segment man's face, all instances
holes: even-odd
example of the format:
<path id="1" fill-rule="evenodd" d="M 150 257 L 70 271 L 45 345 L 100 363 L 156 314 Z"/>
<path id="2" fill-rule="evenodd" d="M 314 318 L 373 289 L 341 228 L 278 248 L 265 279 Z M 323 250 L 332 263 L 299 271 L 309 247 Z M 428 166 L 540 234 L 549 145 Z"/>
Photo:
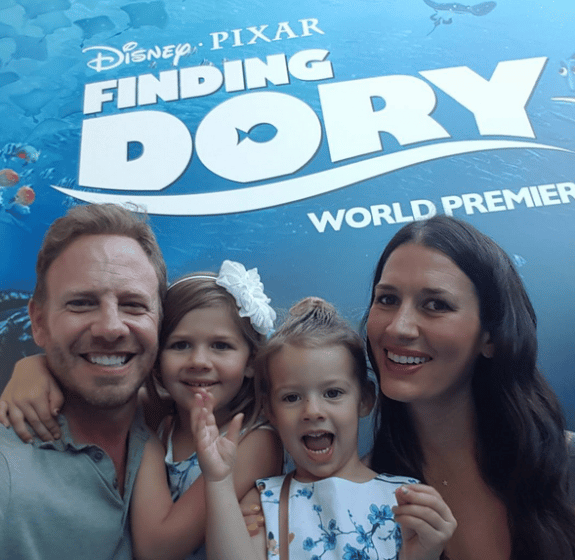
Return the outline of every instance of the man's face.
<path id="1" fill-rule="evenodd" d="M 29 307 L 34 337 L 37 344 L 45 350 L 50 369 L 61 384 L 68 399 L 106 409 L 118 408 L 134 399 L 138 388 L 151 370 L 157 353 L 160 306 L 158 291 L 158 280 L 154 269 L 140 245 L 132 238 L 113 235 L 85 235 L 72 242 L 51 264 L 46 275 L 47 297 L 41 306 L 32 300 Z"/>

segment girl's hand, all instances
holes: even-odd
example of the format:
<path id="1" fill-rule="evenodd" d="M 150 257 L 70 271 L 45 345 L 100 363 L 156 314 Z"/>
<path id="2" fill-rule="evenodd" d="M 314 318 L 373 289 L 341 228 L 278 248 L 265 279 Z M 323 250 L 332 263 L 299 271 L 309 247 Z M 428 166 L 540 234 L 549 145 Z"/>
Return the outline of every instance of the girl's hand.
<path id="1" fill-rule="evenodd" d="M 456 529 L 457 523 L 449 508 L 440 495 L 434 488 L 421 484 L 400 486 L 395 492 L 398 503 L 392 510 L 395 515 L 395 520 L 400 526 L 403 540 L 403 544 L 399 556 L 399 560 L 438 560 L 444 548 Z"/>
<path id="2" fill-rule="evenodd" d="M 220 481 L 232 475 L 233 468 L 237 457 L 237 451 L 240 431 L 243 419 L 243 414 L 236 415 L 229 424 L 227 434 L 221 437 L 213 412 L 213 396 L 208 392 L 202 391 L 195 395 L 191 413 L 191 422 L 192 430 L 196 444 L 197 455 L 202 473 L 207 481 Z"/>
<path id="3" fill-rule="evenodd" d="M 60 429 L 56 417 L 64 402 L 64 398 L 60 389 L 48 369 L 44 355 L 37 355 L 21 359 L 15 365 L 13 373 L 0 398 L 0 422 L 6 427 L 12 425 L 17 435 L 25 442 L 31 442 L 33 437 L 25 423 L 28 422 L 37 435 L 44 441 L 52 441 L 60 437 Z"/>

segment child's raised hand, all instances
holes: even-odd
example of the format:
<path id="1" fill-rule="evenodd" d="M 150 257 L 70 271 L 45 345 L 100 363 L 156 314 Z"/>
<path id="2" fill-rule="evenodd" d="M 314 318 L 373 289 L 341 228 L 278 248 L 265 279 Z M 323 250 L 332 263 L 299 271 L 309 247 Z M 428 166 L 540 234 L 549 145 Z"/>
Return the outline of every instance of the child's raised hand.
<path id="1" fill-rule="evenodd" d="M 0 398 L 0 423 L 7 427 L 11 425 L 18 436 L 25 442 L 31 441 L 33 437 L 27 426 L 26 421 L 43 441 L 52 441 L 60 437 L 60 427 L 56 419 L 58 412 L 64 402 L 62 393 L 57 383 L 49 372 L 44 355 L 36 355 L 20 359 L 15 365 L 13 373 Z"/>
<path id="2" fill-rule="evenodd" d="M 399 560 L 438 560 L 447 542 L 451 537 L 457 527 L 457 523 L 449 508 L 440 495 L 434 488 L 421 484 L 400 486 L 395 492 L 398 503 L 393 509 L 395 516 L 395 521 L 400 525 L 403 542 L 399 556 Z"/>
<path id="3" fill-rule="evenodd" d="M 220 435 L 213 411 L 213 396 L 208 392 L 202 391 L 194 396 L 194 400 L 191 410 L 191 425 L 196 445 L 197 454 L 201 470 L 206 480 L 219 481 L 231 475 L 237 456 L 237 450 L 240 432 L 244 414 L 237 414 L 230 423 L 225 436 Z"/>

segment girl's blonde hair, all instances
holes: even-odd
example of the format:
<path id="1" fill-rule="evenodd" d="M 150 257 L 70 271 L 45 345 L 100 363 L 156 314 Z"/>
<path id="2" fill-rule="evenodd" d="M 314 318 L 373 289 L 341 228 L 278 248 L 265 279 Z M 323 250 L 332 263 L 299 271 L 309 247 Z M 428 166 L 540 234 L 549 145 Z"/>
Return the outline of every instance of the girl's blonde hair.
<path id="1" fill-rule="evenodd" d="M 163 388 L 160 367 L 160 357 L 168 338 L 186 314 L 196 309 L 215 307 L 224 307 L 229 310 L 231 318 L 239 329 L 250 349 L 250 356 L 247 367 L 252 367 L 251 362 L 258 353 L 264 341 L 264 337 L 254 329 L 248 317 L 240 317 L 235 299 L 226 289 L 216 284 L 217 275 L 211 272 L 198 272 L 174 282 L 168 290 L 164 303 L 164 316 L 160 332 L 158 357 L 154 370 L 154 380 Z M 239 411 L 244 413 L 244 428 L 248 428 L 254 425 L 261 413 L 260 403 L 256 401 L 253 377 L 244 377 L 243 383 L 238 393 L 227 406 L 229 412 L 223 419 L 223 423 L 228 423 Z"/>
<path id="2" fill-rule="evenodd" d="M 288 317 L 281 327 L 275 332 L 258 354 L 254 362 L 256 386 L 256 393 L 260 400 L 269 402 L 271 382 L 269 364 L 271 358 L 275 355 L 286 345 L 307 348 L 318 348 L 330 346 L 343 346 L 348 350 L 353 360 L 354 372 L 360 388 L 362 399 L 369 401 L 373 398 L 374 385 L 369 378 L 363 340 L 338 313 L 334 306 L 319 297 L 308 297 L 299 301 L 290 309 Z"/>

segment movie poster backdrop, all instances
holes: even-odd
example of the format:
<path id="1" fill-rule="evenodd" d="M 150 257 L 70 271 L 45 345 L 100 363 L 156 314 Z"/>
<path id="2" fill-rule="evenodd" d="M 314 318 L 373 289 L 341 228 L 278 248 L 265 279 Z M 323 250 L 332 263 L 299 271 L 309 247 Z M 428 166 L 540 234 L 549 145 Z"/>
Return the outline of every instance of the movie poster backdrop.
<path id="1" fill-rule="evenodd" d="M 463 4 L 416 0 L 315 0 L 284 2 L 257 0 L 76 0 L 0 0 L 0 388 L 18 357 L 35 351 L 25 306 L 35 283 L 34 261 L 47 226 L 71 206 L 88 202 L 132 203 L 147 211 L 164 253 L 171 279 L 194 270 L 216 270 L 225 258 L 256 267 L 281 318 L 293 302 L 306 295 L 320 295 L 333 303 L 357 327 L 367 306 L 372 271 L 384 245 L 403 224 L 439 213 L 462 217 L 498 241 L 513 258 L 527 286 L 539 317 L 540 365 L 560 397 L 571 428 L 575 428 L 575 336 L 575 8 L 571 0 L 502 0 Z"/>

